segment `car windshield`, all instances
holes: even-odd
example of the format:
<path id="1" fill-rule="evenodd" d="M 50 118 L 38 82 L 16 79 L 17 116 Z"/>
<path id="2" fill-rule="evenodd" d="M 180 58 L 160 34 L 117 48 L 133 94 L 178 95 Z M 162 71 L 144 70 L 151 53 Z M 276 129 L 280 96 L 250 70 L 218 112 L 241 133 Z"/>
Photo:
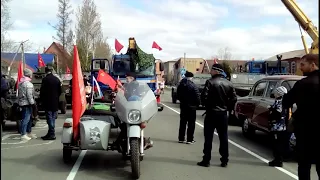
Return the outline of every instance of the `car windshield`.
<path id="1" fill-rule="evenodd" d="M 146 68 L 143 69 L 143 70 L 139 68 L 139 64 L 136 64 L 136 67 L 132 68 L 131 67 L 132 64 L 131 64 L 129 60 L 126 60 L 123 59 L 119 60 L 115 60 L 113 64 L 113 71 L 114 75 L 119 76 L 123 76 L 128 72 L 132 71 L 136 73 L 137 77 L 142 76 L 148 76 L 146 77 L 154 76 L 155 74 L 155 65 L 154 63 L 150 66 Z"/>

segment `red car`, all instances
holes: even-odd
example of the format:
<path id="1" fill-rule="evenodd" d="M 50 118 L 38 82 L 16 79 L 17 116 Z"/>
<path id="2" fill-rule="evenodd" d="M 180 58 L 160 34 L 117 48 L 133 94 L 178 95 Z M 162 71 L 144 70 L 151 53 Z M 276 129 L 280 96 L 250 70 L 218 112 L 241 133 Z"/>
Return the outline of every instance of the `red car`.
<path id="1" fill-rule="evenodd" d="M 286 87 L 288 91 L 292 88 L 297 81 L 305 77 L 302 76 L 290 75 L 275 75 L 273 76 L 268 76 L 256 82 L 251 89 L 249 95 L 245 97 L 240 97 L 235 105 L 234 112 L 233 110 L 232 114 L 235 118 L 236 123 L 241 125 L 243 134 L 247 137 L 254 135 L 255 131 L 258 130 L 269 133 L 269 124 L 268 119 L 269 111 L 268 106 L 272 105 L 274 102 L 273 90 L 278 87 L 282 86 Z M 293 107 L 293 111 L 296 109 Z"/>

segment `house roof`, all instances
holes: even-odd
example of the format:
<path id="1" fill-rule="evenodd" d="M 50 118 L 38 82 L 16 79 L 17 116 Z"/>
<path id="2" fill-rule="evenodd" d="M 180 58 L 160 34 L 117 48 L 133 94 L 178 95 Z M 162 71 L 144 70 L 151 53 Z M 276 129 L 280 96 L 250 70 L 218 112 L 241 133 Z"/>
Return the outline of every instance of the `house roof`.
<path id="1" fill-rule="evenodd" d="M 297 50 L 281 53 L 280 53 L 264 60 L 269 61 L 277 61 L 277 55 L 282 55 L 282 60 L 285 60 L 295 58 L 300 58 L 306 54 L 304 49 L 299 49 L 301 50 Z"/>
<path id="2" fill-rule="evenodd" d="M 36 53 L 24 53 L 26 63 L 29 68 L 34 71 L 35 70 L 35 66 L 38 66 L 38 54 Z M 9 63 L 10 64 L 16 53 L 1 53 L 1 62 L 4 62 L 5 64 Z M 40 54 L 45 64 L 49 63 L 53 63 L 54 57 L 54 55 L 52 54 Z M 19 63 L 18 62 L 20 59 L 21 61 L 21 53 L 17 53 L 17 55 L 15 59 L 13 64 Z"/>
<path id="3" fill-rule="evenodd" d="M 63 54 L 64 57 L 65 55 L 65 58 L 71 58 L 70 52 L 69 54 L 66 50 L 65 51 L 63 47 L 60 43 L 56 42 L 53 42 L 49 47 L 49 49 L 48 47 L 44 53 L 47 53 L 50 49 L 50 47 L 55 46 L 56 46 L 59 51 Z"/>

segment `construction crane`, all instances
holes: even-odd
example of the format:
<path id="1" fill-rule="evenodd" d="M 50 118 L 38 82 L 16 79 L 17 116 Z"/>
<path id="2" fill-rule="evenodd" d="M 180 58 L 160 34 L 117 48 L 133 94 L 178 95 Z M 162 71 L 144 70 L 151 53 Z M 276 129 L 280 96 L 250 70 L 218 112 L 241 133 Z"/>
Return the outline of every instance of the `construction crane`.
<path id="1" fill-rule="evenodd" d="M 316 27 L 309 18 L 308 18 L 297 4 L 295 0 L 281 0 L 282 2 L 290 12 L 298 23 L 299 25 L 301 36 L 301 37 L 304 47 L 306 54 L 319 54 L 319 33 Z M 301 28 L 310 36 L 313 41 L 311 45 L 310 52 L 303 35 L 301 31 Z"/>

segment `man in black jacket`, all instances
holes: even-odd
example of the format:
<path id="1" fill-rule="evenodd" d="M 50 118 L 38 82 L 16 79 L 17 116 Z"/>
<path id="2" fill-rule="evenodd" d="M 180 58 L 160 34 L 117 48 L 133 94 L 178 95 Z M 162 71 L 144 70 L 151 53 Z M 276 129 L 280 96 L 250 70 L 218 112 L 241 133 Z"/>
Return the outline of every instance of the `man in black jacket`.
<path id="1" fill-rule="evenodd" d="M 226 167 L 228 163 L 229 152 L 228 147 L 228 123 L 227 112 L 232 109 L 237 100 L 235 90 L 231 82 L 226 79 L 223 75 L 223 67 L 219 64 L 213 64 L 211 72 L 212 78 L 206 81 L 205 87 L 201 94 L 201 98 L 202 102 L 204 102 L 206 110 L 206 114 L 204 122 L 204 134 L 205 140 L 203 152 L 204 153 L 203 160 L 197 164 L 200 166 L 209 167 L 210 165 L 212 145 L 214 131 L 216 128 L 219 136 L 220 143 L 219 152 L 221 156 L 220 160 L 221 162 L 221 167 Z"/>
<path id="2" fill-rule="evenodd" d="M 200 104 L 200 95 L 198 87 L 194 84 L 191 80 L 194 74 L 188 71 L 185 74 L 185 78 L 181 80 L 177 88 L 177 97 L 180 102 L 180 121 L 179 134 L 179 138 L 178 136 L 179 143 L 181 143 L 185 142 L 186 125 L 187 127 L 188 125 L 187 134 L 187 144 L 192 144 L 195 142 L 194 139 L 195 124 L 196 118 L 196 110 L 197 108 Z"/>
<path id="3" fill-rule="evenodd" d="M 294 131 L 296 138 L 296 144 L 298 160 L 298 173 L 299 179 L 304 180 L 310 180 L 310 174 L 311 164 L 315 162 L 318 175 L 320 178 L 320 133 L 319 129 L 320 125 L 320 115 L 319 111 L 320 107 L 319 76 L 319 54 L 307 54 L 301 58 L 300 68 L 303 73 L 307 77 L 297 81 L 293 87 L 283 98 L 282 105 L 283 103 L 283 108 L 288 108 L 296 103 L 297 109 L 293 114 L 293 125 Z"/>
<path id="4" fill-rule="evenodd" d="M 44 140 L 54 140 L 56 139 L 55 134 L 55 121 L 57 118 L 58 111 L 59 107 L 59 97 L 61 93 L 61 85 L 62 85 L 60 81 L 52 72 L 53 72 L 53 68 L 50 64 L 45 67 L 45 72 L 47 73 L 46 77 L 42 79 L 42 82 L 40 90 L 40 99 L 43 106 L 45 110 L 48 127 L 48 132 L 45 136 L 41 137 Z"/>

